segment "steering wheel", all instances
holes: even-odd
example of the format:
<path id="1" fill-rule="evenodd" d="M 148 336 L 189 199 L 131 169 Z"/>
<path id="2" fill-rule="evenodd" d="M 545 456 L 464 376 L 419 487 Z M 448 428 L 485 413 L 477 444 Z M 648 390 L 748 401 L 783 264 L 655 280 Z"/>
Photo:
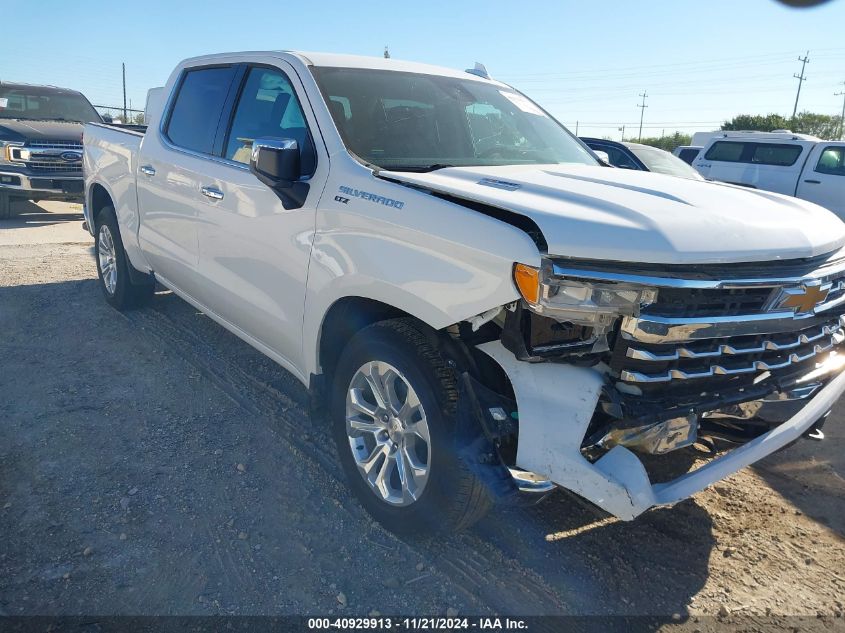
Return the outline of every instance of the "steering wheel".
<path id="1" fill-rule="evenodd" d="M 506 154 L 512 155 L 514 154 L 521 155 L 521 151 L 515 148 L 503 145 L 496 145 L 487 149 L 486 149 L 477 154 L 477 158 L 485 159 L 486 158 L 490 158 L 496 155 L 504 156 Z"/>

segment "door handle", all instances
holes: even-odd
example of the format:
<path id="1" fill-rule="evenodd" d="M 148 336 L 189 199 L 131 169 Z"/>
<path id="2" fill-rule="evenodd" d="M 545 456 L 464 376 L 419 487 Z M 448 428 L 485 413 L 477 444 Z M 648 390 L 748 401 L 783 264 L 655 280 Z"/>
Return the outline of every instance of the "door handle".
<path id="1" fill-rule="evenodd" d="M 804 181 L 805 183 L 814 184 L 821 184 L 821 181 L 816 180 L 812 179 L 805 179 Z"/>
<path id="2" fill-rule="evenodd" d="M 156 173 L 156 169 L 149 165 L 144 165 L 140 167 L 140 171 L 144 174 L 148 176 L 154 176 Z"/>
<path id="3" fill-rule="evenodd" d="M 224 194 L 219 190 L 213 187 L 203 186 L 201 189 L 201 193 L 205 196 L 212 199 L 216 200 L 220 200 L 224 198 Z"/>

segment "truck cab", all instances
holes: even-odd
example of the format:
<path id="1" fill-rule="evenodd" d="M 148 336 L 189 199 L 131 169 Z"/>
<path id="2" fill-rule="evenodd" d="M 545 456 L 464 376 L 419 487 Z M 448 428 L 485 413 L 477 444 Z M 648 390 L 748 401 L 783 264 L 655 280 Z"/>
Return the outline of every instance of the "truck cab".
<path id="1" fill-rule="evenodd" d="M 2 82 L 0 86 L 0 220 L 10 215 L 11 199 L 83 201 L 82 158 L 82 139 L 83 123 L 103 121 L 87 99 L 79 92 L 62 88 Z"/>

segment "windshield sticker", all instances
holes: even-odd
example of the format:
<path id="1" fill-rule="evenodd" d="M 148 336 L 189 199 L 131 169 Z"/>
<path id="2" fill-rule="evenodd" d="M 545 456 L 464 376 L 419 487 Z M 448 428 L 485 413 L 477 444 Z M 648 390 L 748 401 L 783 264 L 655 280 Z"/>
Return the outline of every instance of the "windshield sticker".
<path id="1" fill-rule="evenodd" d="M 545 117 L 546 116 L 544 112 L 527 98 L 517 93 L 506 91 L 499 91 L 501 95 L 507 99 L 522 111 L 527 113 Z"/>
<path id="2" fill-rule="evenodd" d="M 6 108 L 8 105 L 8 98 L 0 98 L 0 108 Z"/>
<path id="3" fill-rule="evenodd" d="M 404 205 L 404 202 L 384 197 L 380 195 L 359 190 L 346 186 L 340 186 L 339 188 L 340 192 L 348 196 L 355 197 L 398 209 L 402 209 Z"/>

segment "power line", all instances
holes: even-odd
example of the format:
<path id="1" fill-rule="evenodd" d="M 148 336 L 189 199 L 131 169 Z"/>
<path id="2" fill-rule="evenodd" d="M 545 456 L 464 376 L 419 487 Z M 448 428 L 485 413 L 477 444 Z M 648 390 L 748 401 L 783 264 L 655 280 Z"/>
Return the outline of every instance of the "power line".
<path id="1" fill-rule="evenodd" d="M 800 75 L 794 73 L 794 78 L 798 78 L 798 87 L 795 102 L 792 118 L 793 122 L 796 117 L 798 104 L 802 85 L 806 78 L 804 75 L 806 65 L 809 61 L 809 51 L 807 51 L 804 57 L 799 57 L 798 60 L 802 62 L 802 69 Z"/>
<path id="2" fill-rule="evenodd" d="M 640 121 L 639 127 L 638 140 L 642 140 L 642 134 L 643 122 L 644 110 L 648 107 L 645 102 L 647 97 L 647 91 L 642 92 L 638 96 L 642 97 L 643 100 L 641 105 L 638 103 L 637 107 L 641 108 L 641 112 Z"/>
<path id="3" fill-rule="evenodd" d="M 688 61 L 658 64 L 642 64 L 627 66 L 600 67 L 575 71 L 563 71 L 520 73 L 500 73 L 504 77 L 511 77 L 518 76 L 522 77 L 563 76 L 569 76 L 579 74 L 592 74 L 598 72 L 611 72 L 664 68 L 683 67 L 683 69 L 675 72 L 684 72 L 691 66 L 720 66 L 725 63 L 729 63 L 731 67 L 735 66 L 737 60 L 760 60 L 760 63 L 776 58 L 780 61 L 786 61 L 786 57 L 790 55 L 789 51 L 741 57 L 731 57 L 711 59 L 707 61 Z"/>
<path id="4" fill-rule="evenodd" d="M 577 70 L 526 73 L 518 71 L 514 72 L 498 72 L 497 76 L 511 81 L 518 80 L 522 82 L 539 82 L 557 79 L 566 80 L 575 80 L 581 78 L 601 78 L 616 79 L 641 76 L 644 71 L 651 77 L 657 75 L 687 75 L 691 72 L 702 73 L 712 73 L 740 68 L 782 65 L 795 58 L 787 53 L 730 57 L 703 61 L 692 61 L 661 64 L 586 68 L 581 67 Z M 845 49 L 815 49 L 814 57 L 818 62 L 819 58 L 826 61 L 845 57 L 845 53 L 826 54 L 819 51 L 827 50 L 845 50 Z"/>

